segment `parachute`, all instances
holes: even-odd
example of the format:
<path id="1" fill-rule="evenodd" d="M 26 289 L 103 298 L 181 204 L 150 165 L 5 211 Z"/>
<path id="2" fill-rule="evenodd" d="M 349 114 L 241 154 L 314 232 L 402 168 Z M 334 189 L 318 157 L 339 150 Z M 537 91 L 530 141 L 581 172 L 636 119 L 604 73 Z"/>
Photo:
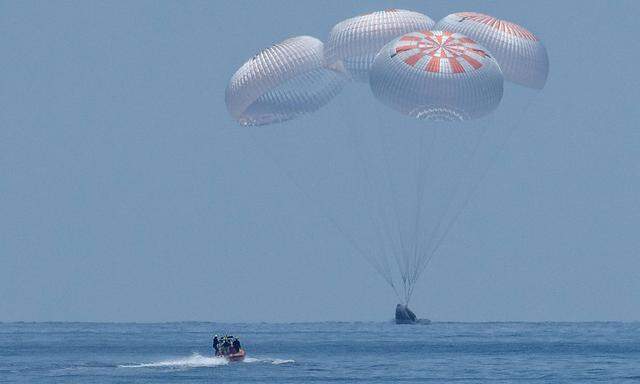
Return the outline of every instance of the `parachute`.
<path id="1" fill-rule="evenodd" d="M 543 46 L 533 34 L 520 26 L 483 15 L 466 13 L 450 15 L 436 24 L 425 14 L 403 10 L 387 10 L 347 19 L 333 27 L 325 44 L 309 36 L 289 39 L 262 52 L 241 67 L 233 76 L 227 88 L 226 101 L 230 114 L 243 126 L 279 123 L 319 109 L 341 93 L 358 92 L 357 99 L 362 100 L 374 93 L 365 116 L 354 112 L 352 101 L 335 103 L 335 120 L 316 130 L 288 129 L 286 124 L 251 132 L 253 136 L 277 165 L 381 276 L 405 306 L 409 303 L 419 279 L 440 248 L 489 168 L 526 111 L 508 97 L 509 92 L 521 92 L 507 87 L 514 82 L 534 91 L 543 87 L 548 74 L 548 59 Z M 349 77 L 358 81 L 348 87 L 343 86 Z M 390 108 L 376 108 L 377 101 Z M 334 159 L 350 160 L 338 163 Z"/>
<path id="2" fill-rule="evenodd" d="M 425 15 L 417 12 L 399 9 L 388 9 L 347 19 L 335 25 L 330 32 L 325 48 L 325 55 L 328 66 L 336 65 L 339 61 L 354 80 L 362 82 L 368 82 L 368 72 L 376 55 L 383 46 L 395 37 L 414 31 L 431 29 L 435 23 L 432 19 Z"/>
<path id="3" fill-rule="evenodd" d="M 344 73 L 326 68 L 323 53 L 323 43 L 318 39 L 308 36 L 300 36 L 287 39 L 260 52 L 242 66 L 232 77 L 226 90 L 225 99 L 229 113 L 243 126 L 263 125 L 286 121 L 307 113 L 313 112 L 326 104 L 341 91 L 345 78 Z"/>
<path id="4" fill-rule="evenodd" d="M 520 25 L 484 14 L 472 12 L 459 12 L 447 16 L 436 24 L 435 29 L 457 32 L 468 36 L 486 47 L 496 58 L 504 74 L 506 80 L 531 88 L 542 89 L 546 83 L 549 67 L 548 56 L 545 48 L 535 35 Z"/>
<path id="5" fill-rule="evenodd" d="M 375 96 L 384 103 L 403 113 L 420 119 L 439 120 L 468 120 L 486 115 L 497 107 L 503 95 L 503 77 L 499 66 L 488 50 L 462 34 L 438 31 L 422 31 L 406 34 L 387 44 L 377 55 L 370 73 L 370 86 Z"/>

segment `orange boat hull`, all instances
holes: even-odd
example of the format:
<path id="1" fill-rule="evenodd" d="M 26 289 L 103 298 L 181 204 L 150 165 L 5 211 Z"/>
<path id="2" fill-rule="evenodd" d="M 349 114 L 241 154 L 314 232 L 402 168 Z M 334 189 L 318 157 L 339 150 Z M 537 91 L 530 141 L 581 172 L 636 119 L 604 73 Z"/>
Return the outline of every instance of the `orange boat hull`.
<path id="1" fill-rule="evenodd" d="M 242 349 L 240 349 L 240 351 L 236 353 L 230 354 L 223 357 L 227 358 L 227 359 L 232 362 L 243 361 L 245 357 L 246 354 L 244 350 Z"/>

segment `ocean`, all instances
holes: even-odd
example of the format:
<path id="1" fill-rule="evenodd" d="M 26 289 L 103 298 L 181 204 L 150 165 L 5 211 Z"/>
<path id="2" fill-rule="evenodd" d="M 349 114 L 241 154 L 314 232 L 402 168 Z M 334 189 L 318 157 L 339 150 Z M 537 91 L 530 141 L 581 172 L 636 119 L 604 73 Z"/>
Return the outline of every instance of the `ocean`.
<path id="1" fill-rule="evenodd" d="M 255 324 L 227 324 L 192 322 L 173 323 L 0 323 L 0 382 L 7 383 L 346 383 L 448 382 L 463 383 L 543 383 L 640 383 L 640 323 L 433 323 L 429 325 L 401 326 L 388 322 Z M 244 362 L 230 363 L 221 358 L 212 357 L 211 341 L 213 333 L 234 335 L 241 339 L 249 357 Z"/>

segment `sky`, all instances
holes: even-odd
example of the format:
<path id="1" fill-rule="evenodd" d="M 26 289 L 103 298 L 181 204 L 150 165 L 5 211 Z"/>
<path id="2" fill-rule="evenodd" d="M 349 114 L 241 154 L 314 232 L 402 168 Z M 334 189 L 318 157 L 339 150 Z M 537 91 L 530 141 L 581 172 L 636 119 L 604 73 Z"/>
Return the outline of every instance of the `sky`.
<path id="1" fill-rule="evenodd" d="M 293 35 L 311 35 L 324 40 L 333 24 L 355 15 L 392 7 L 421 11 L 436 20 L 456 11 L 482 11 L 526 26 L 544 42 L 550 58 L 550 75 L 546 85 L 477 190 L 418 285 L 410 306 L 418 315 L 441 321 L 640 321 L 640 201 L 640 158 L 638 54 L 634 47 L 640 3 L 633 1 L 538 1 L 534 3 L 507 1 L 271 1 L 110 2 L 94 1 L 0 1 L 0 321 L 265 321 L 390 320 L 397 300 L 377 274 L 332 227 L 323 213 L 270 158 L 254 134 L 238 126 L 226 112 L 224 90 L 235 70 L 258 51 Z M 306 132 L 333 132 L 345 110 L 358 117 L 358 124 L 375 125 L 380 107 L 356 92 L 346 90 L 335 103 L 286 126 Z M 295 166 L 313 170 L 320 158 L 308 155 Z M 331 201 L 335 211 L 351 209 L 345 201 Z M 335 164 L 348 160 L 337 153 L 330 157 Z"/>

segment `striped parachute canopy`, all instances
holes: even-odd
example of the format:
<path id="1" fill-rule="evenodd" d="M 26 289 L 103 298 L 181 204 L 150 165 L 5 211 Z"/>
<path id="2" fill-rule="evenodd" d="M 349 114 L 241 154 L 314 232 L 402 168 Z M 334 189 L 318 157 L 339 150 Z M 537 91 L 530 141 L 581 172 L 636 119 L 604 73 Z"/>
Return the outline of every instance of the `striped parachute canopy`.
<path id="1" fill-rule="evenodd" d="M 370 86 L 375 96 L 385 104 L 405 114 L 421 119 L 440 121 L 456 121 L 474 119 L 488 114 L 499 105 L 503 92 L 503 76 L 497 62 L 486 49 L 471 39 L 459 33 L 436 31 L 421 31 L 406 34 L 392 41 L 382 48 L 376 58 L 370 73 Z"/>
<path id="2" fill-rule="evenodd" d="M 332 28 L 325 46 L 325 56 L 329 65 L 336 65 L 340 62 L 353 79 L 364 82 L 368 81 L 368 73 L 376 55 L 383 46 L 393 39 L 406 33 L 418 30 L 430 30 L 435 23 L 432 19 L 423 14 L 411 11 L 398 9 L 388 9 L 351 18 L 338 23 Z"/>
<path id="3" fill-rule="evenodd" d="M 468 12 L 450 14 L 438 22 L 435 27 L 436 29 L 460 33 L 464 34 L 477 41 L 488 49 L 494 55 L 502 70 L 506 80 L 536 89 L 542 89 L 547 79 L 549 64 L 546 50 L 536 36 L 520 25 L 479 13 Z"/>
<path id="4" fill-rule="evenodd" d="M 318 39 L 308 36 L 301 36 L 288 39 L 262 51 L 241 66 L 232 77 L 227 87 L 225 98 L 228 111 L 241 125 L 248 126 L 263 125 L 285 121 L 307 113 L 315 111 L 326 104 L 341 91 L 346 78 L 344 74 L 325 67 L 323 52 L 323 43 Z"/>

